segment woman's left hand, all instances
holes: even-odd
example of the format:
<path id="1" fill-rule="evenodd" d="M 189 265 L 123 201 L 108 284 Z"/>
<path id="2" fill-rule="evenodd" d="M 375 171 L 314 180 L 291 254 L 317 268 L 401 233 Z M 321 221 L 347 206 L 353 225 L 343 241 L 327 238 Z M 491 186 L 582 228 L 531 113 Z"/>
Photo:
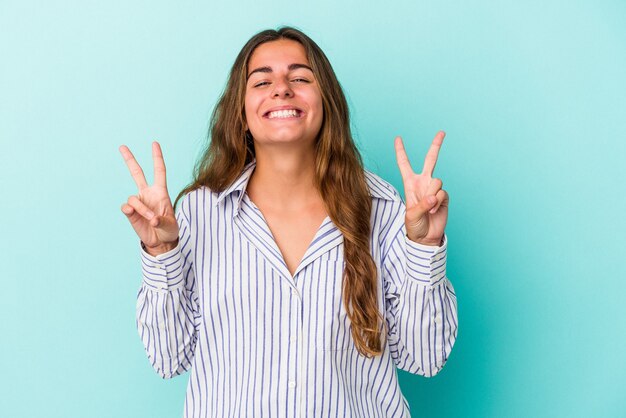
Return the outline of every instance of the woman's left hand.
<path id="1" fill-rule="evenodd" d="M 432 176 L 444 137 L 446 132 L 438 131 L 426 156 L 422 172 L 418 174 L 414 173 L 405 150 L 401 137 L 396 137 L 395 142 L 396 158 L 402 177 L 404 186 L 406 203 L 406 215 L 405 220 L 407 235 L 411 240 L 425 245 L 439 246 L 442 240 L 447 221 L 449 197 L 447 192 L 442 189 L 442 181 Z"/>

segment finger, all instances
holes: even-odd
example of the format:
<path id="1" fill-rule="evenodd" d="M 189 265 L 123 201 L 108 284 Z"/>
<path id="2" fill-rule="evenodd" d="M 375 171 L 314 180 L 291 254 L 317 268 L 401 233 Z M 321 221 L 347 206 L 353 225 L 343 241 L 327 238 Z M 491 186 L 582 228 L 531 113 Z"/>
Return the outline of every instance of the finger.
<path id="1" fill-rule="evenodd" d="M 426 155 L 423 169 L 421 173 L 428 176 L 432 176 L 438 157 L 439 151 L 443 142 L 445 135 L 445 131 L 439 131 L 435 137 Z"/>
<path id="2" fill-rule="evenodd" d="M 409 177 L 414 173 L 411 166 L 402 141 L 402 138 L 399 136 L 395 138 L 395 147 L 397 163 L 401 173 L 403 180 Z"/>
<path id="3" fill-rule="evenodd" d="M 143 221 L 141 220 L 146 221 L 145 220 L 138 212 L 134 210 L 134 208 L 126 203 L 122 205 L 121 209 L 124 214 L 128 219 L 131 224 L 134 225 L 138 223 L 136 222 Z"/>
<path id="4" fill-rule="evenodd" d="M 442 189 L 443 185 L 442 180 L 438 178 L 432 178 L 429 184 L 426 192 L 426 196 L 432 196 L 436 195 L 437 192 Z"/>
<path id="5" fill-rule="evenodd" d="M 433 196 L 427 196 L 419 201 L 417 204 L 411 207 L 407 207 L 406 215 L 407 219 L 413 222 L 417 222 L 421 218 L 427 215 L 430 209 L 434 207 L 437 203 L 437 199 Z"/>
<path id="6" fill-rule="evenodd" d="M 437 212 L 441 206 L 447 207 L 448 201 L 449 203 L 449 198 L 448 193 L 444 190 L 439 190 L 436 195 L 437 203 L 429 212 L 429 213 L 433 214 Z"/>
<path id="7" fill-rule="evenodd" d="M 122 204 L 122 211 L 130 223 L 139 235 L 139 230 L 141 223 L 146 222 L 146 219 L 142 216 L 131 206 L 127 203 Z"/>
<path id="8" fill-rule="evenodd" d="M 126 203 L 124 203 L 121 207 L 122 212 L 127 216 L 129 217 L 132 216 L 133 213 L 135 213 L 134 209 L 129 205 Z"/>
<path id="9" fill-rule="evenodd" d="M 421 210 L 422 208 L 422 213 L 424 214 L 430 210 L 438 203 L 436 197 L 434 196 L 428 196 L 420 202 Z"/>
<path id="10" fill-rule="evenodd" d="M 122 144 L 119 149 L 134 180 L 138 188 L 141 189 L 147 187 L 147 183 L 143 171 L 137 162 L 132 153 L 128 147 Z"/>
<path id="11" fill-rule="evenodd" d="M 151 220 L 155 216 L 153 212 L 142 202 L 135 196 L 131 196 L 128 200 L 128 204 L 136 211 L 147 220 Z"/>
<path id="12" fill-rule="evenodd" d="M 159 143 L 155 141 L 152 145 L 152 149 L 154 169 L 154 183 L 159 186 L 166 187 L 166 170 L 161 148 L 160 147 Z"/>
<path id="13" fill-rule="evenodd" d="M 150 225 L 155 228 L 159 227 L 163 229 L 177 230 L 178 226 L 177 222 L 175 218 L 170 216 L 163 216 L 157 215 L 150 221 Z"/>

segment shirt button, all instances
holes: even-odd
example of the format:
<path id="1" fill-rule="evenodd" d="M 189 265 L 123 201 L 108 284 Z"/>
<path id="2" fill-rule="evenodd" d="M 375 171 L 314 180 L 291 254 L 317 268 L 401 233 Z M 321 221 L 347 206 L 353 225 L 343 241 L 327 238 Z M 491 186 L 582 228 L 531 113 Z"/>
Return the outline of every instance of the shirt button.
<path id="1" fill-rule="evenodd" d="M 292 292 L 291 290 L 292 295 L 297 296 L 298 294 L 297 290 L 293 289 L 292 288 Z"/>
<path id="2" fill-rule="evenodd" d="M 296 382 L 294 381 L 289 381 L 288 386 L 290 388 L 295 388 L 296 386 Z"/>
<path id="3" fill-rule="evenodd" d="M 441 322 L 441 318 L 442 317 L 438 316 L 436 317 L 435 318 L 435 323 L 437 324 L 441 324 L 442 320 Z"/>

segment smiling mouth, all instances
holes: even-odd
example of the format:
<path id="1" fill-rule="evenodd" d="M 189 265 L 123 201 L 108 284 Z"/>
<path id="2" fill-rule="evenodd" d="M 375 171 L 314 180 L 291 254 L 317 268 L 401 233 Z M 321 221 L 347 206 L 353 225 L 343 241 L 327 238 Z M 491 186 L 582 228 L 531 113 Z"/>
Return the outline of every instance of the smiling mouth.
<path id="1" fill-rule="evenodd" d="M 285 109 L 283 110 L 279 110 L 268 112 L 264 115 L 265 118 L 272 119 L 278 119 L 297 118 L 301 117 L 303 112 L 298 109 Z"/>

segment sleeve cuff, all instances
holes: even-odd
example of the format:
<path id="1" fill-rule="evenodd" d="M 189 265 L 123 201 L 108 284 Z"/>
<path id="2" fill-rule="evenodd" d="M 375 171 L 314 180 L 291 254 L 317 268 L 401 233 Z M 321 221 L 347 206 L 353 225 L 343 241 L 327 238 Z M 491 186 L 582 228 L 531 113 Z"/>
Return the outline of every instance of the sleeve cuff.
<path id="1" fill-rule="evenodd" d="M 405 235 L 407 254 L 407 273 L 410 278 L 424 285 L 434 286 L 443 280 L 446 276 L 447 244 L 447 237 L 444 233 L 443 241 L 441 246 L 428 246 L 417 243 L 411 240 Z"/>
<path id="2" fill-rule="evenodd" d="M 155 256 L 151 255 L 145 251 L 140 242 L 141 254 L 141 261 L 143 282 L 148 287 L 154 290 L 168 291 L 168 290 L 179 286 L 184 283 L 184 279 L 182 267 L 183 265 L 180 245 L 180 241 L 175 248 L 165 253 Z"/>

